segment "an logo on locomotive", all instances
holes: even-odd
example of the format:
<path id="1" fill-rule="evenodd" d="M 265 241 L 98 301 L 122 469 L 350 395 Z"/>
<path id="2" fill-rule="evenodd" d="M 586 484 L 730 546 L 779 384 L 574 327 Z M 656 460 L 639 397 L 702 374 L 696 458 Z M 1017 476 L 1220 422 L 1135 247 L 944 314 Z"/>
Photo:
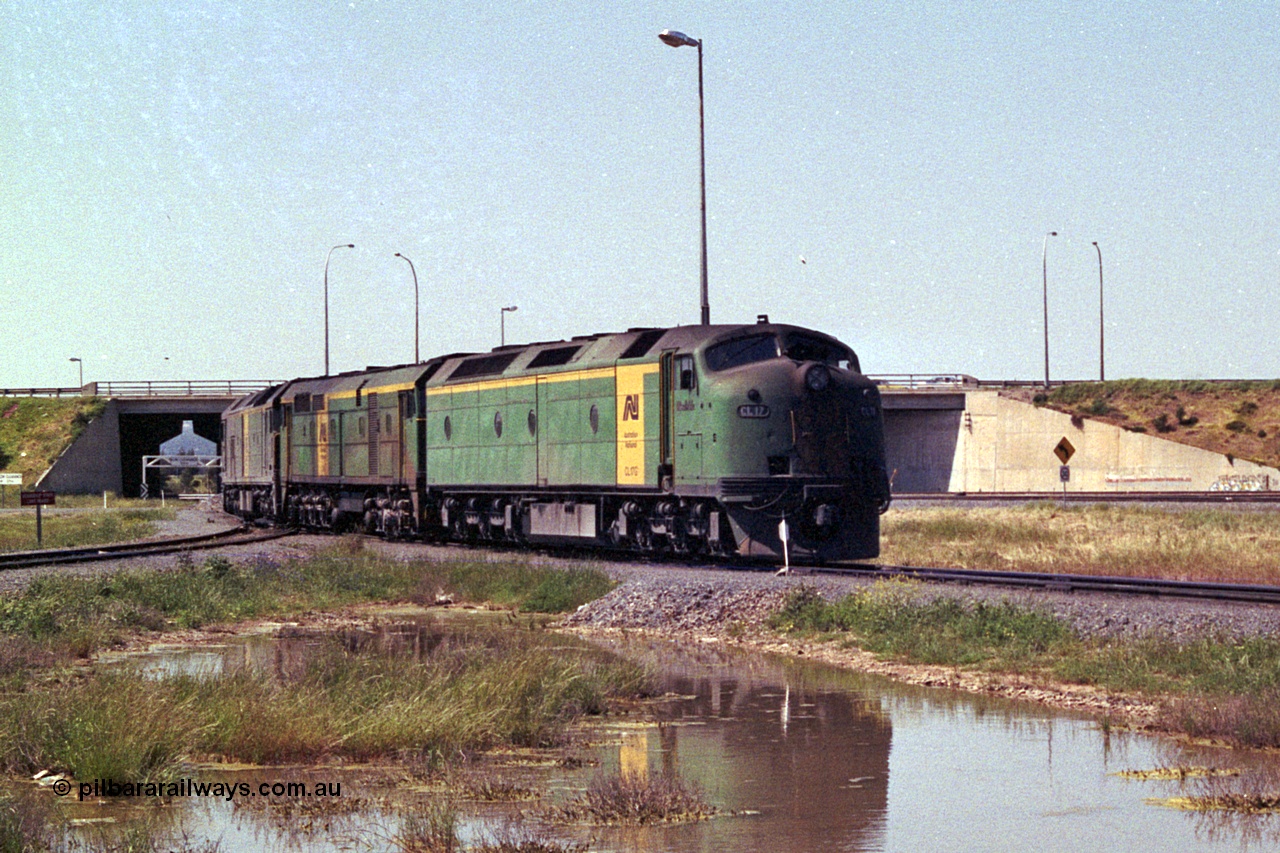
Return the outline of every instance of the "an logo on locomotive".
<path id="1" fill-rule="evenodd" d="M 639 407 L 639 395 L 631 394 L 626 394 L 623 410 L 623 420 L 640 420 Z"/>

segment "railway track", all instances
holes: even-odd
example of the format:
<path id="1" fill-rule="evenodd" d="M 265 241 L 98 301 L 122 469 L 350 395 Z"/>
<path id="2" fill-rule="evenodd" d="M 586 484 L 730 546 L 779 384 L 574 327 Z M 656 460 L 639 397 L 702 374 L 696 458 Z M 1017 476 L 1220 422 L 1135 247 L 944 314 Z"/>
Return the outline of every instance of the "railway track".
<path id="1" fill-rule="evenodd" d="M 1107 503 L 1236 504 L 1280 504 L 1280 491 L 1166 491 L 1120 492 L 1069 491 L 1065 492 L 1018 492 L 894 493 L 894 501 L 940 503 L 1034 502 L 1039 501 L 1058 503 Z"/>
<path id="2" fill-rule="evenodd" d="M 1280 586 L 1154 579 L 1110 576 L 935 568 L 868 564 L 848 564 L 837 566 L 795 566 L 793 570 L 817 574 L 850 575 L 883 578 L 911 578 L 929 582 L 993 585 L 1061 592 L 1100 592 L 1118 595 L 1131 595 L 1270 604 L 1280 604 Z"/>
<path id="3" fill-rule="evenodd" d="M 196 536 L 176 537 L 136 542 L 89 546 L 78 548 L 15 552 L 0 555 L 0 571 L 20 568 L 111 560 L 168 554 L 267 541 L 294 534 L 292 529 L 275 529 L 257 530 L 241 527 Z"/>
<path id="4" fill-rule="evenodd" d="M 1059 592 L 1099 592 L 1117 595 L 1132 595 L 1280 605 L 1280 586 L 1071 574 L 939 568 L 876 564 L 851 563 L 819 566 L 795 565 L 790 568 L 797 573 L 857 576 L 876 578 L 908 578 L 935 583 L 989 585 Z M 0 554 L 0 570 L 152 556 L 263 542 L 293 535 L 298 531 L 287 528 L 256 529 L 241 527 L 201 535 L 66 549 L 19 552 Z M 735 566 L 721 562 L 722 567 L 760 571 L 762 564 Z"/>

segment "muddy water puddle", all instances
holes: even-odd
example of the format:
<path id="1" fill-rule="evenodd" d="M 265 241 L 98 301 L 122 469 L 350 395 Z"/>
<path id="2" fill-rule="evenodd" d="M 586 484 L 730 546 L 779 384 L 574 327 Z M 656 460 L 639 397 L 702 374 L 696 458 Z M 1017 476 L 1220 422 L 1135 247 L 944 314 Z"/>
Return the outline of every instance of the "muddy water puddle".
<path id="1" fill-rule="evenodd" d="M 1210 850 L 1273 849 L 1280 841 L 1280 822 L 1273 816 L 1226 818 L 1157 804 L 1223 782 L 1175 773 L 1128 773 L 1169 768 L 1204 768 L 1267 772 L 1276 757 L 1182 745 L 1136 734 L 1101 730 L 1097 721 L 1026 704 L 914 687 L 791 660 L 742 653 L 711 643 L 688 647 L 636 639 L 595 642 L 650 667 L 665 697 L 579 728 L 565 750 L 492 753 L 443 778 L 398 764 L 354 767 L 192 767 L 187 775 L 197 785 L 223 784 L 224 795 L 176 796 L 157 807 L 122 798 L 93 798 L 68 806 L 83 838 L 145 818 L 176 830 L 192 849 L 215 842 L 217 850 L 404 850 L 405 814 L 425 814 L 450 799 L 464 845 L 535 830 L 543 838 L 596 851 L 827 851 Z M 547 809 L 582 794 L 596 778 L 619 773 L 654 779 L 671 774 L 697 787 L 720 814 L 709 820 L 626 829 L 560 825 Z M 212 679 L 246 669 L 286 678 L 305 665 L 309 651 L 324 638 L 302 635 L 245 637 L 218 647 L 164 650 L 125 661 L 158 679 L 180 674 Z M 378 643 L 405 655 L 422 656 L 450 636 L 438 626 L 343 634 L 344 644 Z M 271 795 L 271 785 L 340 785 L 340 795 L 323 799 Z"/>

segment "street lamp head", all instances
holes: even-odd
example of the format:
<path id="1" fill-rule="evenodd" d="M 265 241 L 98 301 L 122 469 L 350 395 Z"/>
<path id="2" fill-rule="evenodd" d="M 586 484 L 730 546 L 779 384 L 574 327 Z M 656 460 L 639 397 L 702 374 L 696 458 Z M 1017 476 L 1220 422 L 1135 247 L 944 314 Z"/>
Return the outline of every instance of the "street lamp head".
<path id="1" fill-rule="evenodd" d="M 659 39 L 669 46 L 676 47 L 686 46 L 695 47 L 700 46 L 700 41 L 680 32 L 671 30 L 665 30 L 658 34 Z"/>
<path id="2" fill-rule="evenodd" d="M 69 358 L 70 363 L 71 362 L 80 362 L 83 360 L 80 358 L 76 357 L 73 357 Z"/>
<path id="3" fill-rule="evenodd" d="M 1058 232 L 1054 231 L 1050 231 L 1052 232 L 1049 232 L 1049 236 L 1058 236 Z"/>
<path id="4" fill-rule="evenodd" d="M 1093 244 L 1096 248 L 1098 246 L 1098 242 L 1096 241 L 1092 241 L 1092 246 Z"/>
<path id="5" fill-rule="evenodd" d="M 518 310 L 518 306 L 514 306 L 503 307 L 500 311 L 507 312 L 514 312 Z"/>

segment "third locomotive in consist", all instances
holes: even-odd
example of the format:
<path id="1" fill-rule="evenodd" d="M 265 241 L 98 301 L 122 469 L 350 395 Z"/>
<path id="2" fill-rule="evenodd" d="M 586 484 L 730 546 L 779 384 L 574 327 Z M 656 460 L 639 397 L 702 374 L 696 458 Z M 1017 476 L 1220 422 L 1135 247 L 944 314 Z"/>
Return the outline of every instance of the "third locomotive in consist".
<path id="1" fill-rule="evenodd" d="M 418 364 L 291 381 L 239 400 L 223 414 L 224 506 L 240 516 L 315 529 L 359 528 L 384 535 L 453 541 L 579 544 L 651 552 L 782 557 L 781 529 L 787 529 L 791 555 L 814 560 L 862 559 L 879 553 L 879 517 L 890 501 L 879 392 L 863 374 L 852 350 L 829 335 L 769 321 L 763 315 L 755 325 L 704 325 L 594 335 L 556 342 L 501 347 L 489 353 L 441 356 Z"/>

